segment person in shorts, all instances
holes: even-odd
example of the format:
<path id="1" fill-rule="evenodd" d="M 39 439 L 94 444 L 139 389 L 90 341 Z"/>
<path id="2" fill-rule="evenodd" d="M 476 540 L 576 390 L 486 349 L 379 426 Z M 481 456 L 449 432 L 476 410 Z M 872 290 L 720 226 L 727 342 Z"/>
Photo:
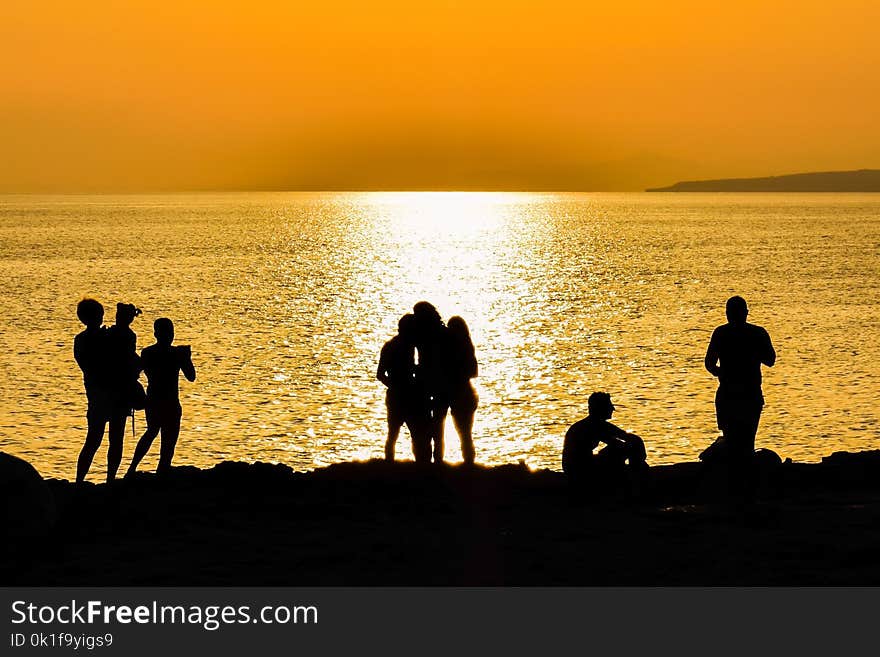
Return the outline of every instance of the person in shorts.
<path id="1" fill-rule="evenodd" d="M 86 298 L 77 303 L 77 317 L 87 327 L 74 338 L 74 358 L 81 370 L 88 403 L 87 414 L 87 432 L 85 441 L 78 458 L 76 478 L 77 483 L 84 482 L 102 439 L 109 422 L 107 466 L 107 483 L 112 482 L 121 461 L 123 445 L 122 440 L 126 418 L 118 387 L 114 385 L 114 380 L 107 329 L 103 326 L 104 308 L 96 299 Z"/>
<path id="2" fill-rule="evenodd" d="M 398 325 L 398 334 L 385 343 L 381 349 L 376 378 L 386 386 L 386 401 L 388 432 L 385 447 L 385 459 L 393 463 L 395 456 L 395 446 L 402 426 L 406 424 L 410 432 L 414 457 L 417 462 L 430 461 L 430 446 L 427 442 L 426 429 L 428 412 L 427 403 L 415 377 L 415 316 L 410 313 L 400 318 Z"/>
<path id="3" fill-rule="evenodd" d="M 160 475 L 169 471 L 180 431 L 182 411 L 179 399 L 179 376 L 181 372 L 189 382 L 195 381 L 196 375 L 189 346 L 172 346 L 175 328 L 169 318 L 159 318 L 154 323 L 155 344 L 143 349 L 141 355 L 141 364 L 148 380 L 146 408 L 145 409 L 147 428 L 137 444 L 131 464 L 126 475 L 131 476 L 150 448 L 154 439 L 161 434 L 159 464 L 156 472 Z"/>

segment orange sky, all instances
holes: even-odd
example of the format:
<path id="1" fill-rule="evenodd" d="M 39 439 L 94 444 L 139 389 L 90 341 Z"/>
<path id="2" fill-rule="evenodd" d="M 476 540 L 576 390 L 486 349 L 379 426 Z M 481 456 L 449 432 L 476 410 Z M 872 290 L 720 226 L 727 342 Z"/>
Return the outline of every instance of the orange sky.
<path id="1" fill-rule="evenodd" d="M 107 0 L 3 0 L 0 15 L 0 191 L 117 191 L 219 189 L 638 189 L 681 179 L 880 167 L 880 4 L 874 0 L 738 2 L 619 0 L 613 2 L 488 0 L 484 2 L 341 1 Z"/>

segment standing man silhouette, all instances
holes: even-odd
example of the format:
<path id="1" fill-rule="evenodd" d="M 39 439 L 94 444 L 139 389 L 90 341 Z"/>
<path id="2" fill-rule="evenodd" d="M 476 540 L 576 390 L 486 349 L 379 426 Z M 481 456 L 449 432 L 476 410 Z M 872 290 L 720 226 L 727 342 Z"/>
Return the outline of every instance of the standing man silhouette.
<path id="1" fill-rule="evenodd" d="M 84 481 L 103 438 L 105 427 L 109 424 L 107 467 L 107 483 L 112 482 L 121 460 L 126 416 L 120 409 L 122 404 L 119 389 L 114 378 L 109 349 L 108 330 L 103 326 L 104 308 L 97 300 L 86 298 L 78 302 L 76 314 L 86 328 L 74 338 L 74 358 L 82 372 L 88 402 L 87 415 L 87 434 L 78 458 L 76 480 L 78 484 Z"/>
<path id="2" fill-rule="evenodd" d="M 745 300 L 739 296 L 732 296 L 726 303 L 727 323 L 714 329 L 705 357 L 705 368 L 720 381 L 715 398 L 717 422 L 729 449 L 731 467 L 741 470 L 742 483 L 750 492 L 755 439 L 763 404 L 761 364 L 771 367 L 775 364 L 776 354 L 767 331 L 761 327 L 747 322 L 748 308 Z"/>
<path id="3" fill-rule="evenodd" d="M 415 336 L 417 320 L 413 314 L 408 314 L 401 317 L 398 323 L 398 334 L 385 343 L 381 350 L 376 376 L 387 388 L 386 397 L 388 432 L 385 448 L 386 461 L 394 462 L 395 446 L 402 426 L 406 424 L 410 432 L 414 457 L 417 462 L 430 462 L 430 446 L 427 442 L 426 430 L 428 410 L 427 404 L 415 379 Z"/>

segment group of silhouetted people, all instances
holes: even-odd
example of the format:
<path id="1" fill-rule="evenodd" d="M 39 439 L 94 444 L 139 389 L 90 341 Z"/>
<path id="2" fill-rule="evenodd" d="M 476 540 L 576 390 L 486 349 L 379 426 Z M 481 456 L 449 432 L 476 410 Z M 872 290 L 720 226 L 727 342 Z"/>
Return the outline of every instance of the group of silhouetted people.
<path id="1" fill-rule="evenodd" d="M 98 301 L 89 298 L 79 301 L 77 315 L 86 328 L 74 339 L 74 357 L 82 372 L 88 402 L 87 417 L 87 435 L 77 463 L 77 482 L 83 482 L 108 427 L 107 482 L 114 480 L 122 459 L 125 424 L 135 410 L 145 410 L 147 428 L 138 443 L 126 476 L 133 474 L 157 436 L 162 434 L 158 472 L 166 472 L 170 467 L 180 430 L 181 410 L 178 393 L 178 380 L 180 371 L 191 382 L 196 376 L 189 346 L 173 346 L 174 328 L 171 319 L 161 318 L 154 321 L 155 344 L 137 354 L 137 337 L 130 325 L 142 312 L 132 304 L 117 303 L 115 323 L 109 327 L 103 326 L 104 308 Z M 146 392 L 139 380 L 140 372 L 146 373 L 148 384 Z"/>
<path id="2" fill-rule="evenodd" d="M 472 430 L 478 399 L 470 380 L 479 374 L 474 348 L 466 322 L 456 315 L 444 323 L 437 309 L 426 300 L 415 304 L 412 313 L 402 316 L 398 323 L 398 333 L 382 346 L 376 377 L 387 387 L 386 398 L 388 432 L 385 448 L 385 459 L 393 462 L 396 442 L 402 426 L 406 425 L 410 433 L 414 458 L 418 463 L 442 463 L 444 456 L 444 423 L 449 412 L 461 440 L 462 457 L 466 464 L 474 464 L 475 458 Z"/>
<path id="3" fill-rule="evenodd" d="M 726 302 L 727 323 L 714 329 L 704 360 L 706 369 L 719 380 L 715 401 L 717 423 L 722 435 L 700 458 L 717 460 L 722 459 L 727 463 L 732 492 L 747 497 L 753 495 L 755 438 L 764 403 L 761 370 L 762 364 L 771 367 L 775 364 L 776 354 L 767 331 L 761 327 L 747 322 L 748 308 L 745 299 L 735 295 Z M 617 427 L 609 422 L 615 408 L 608 393 L 595 391 L 588 399 L 589 416 L 571 425 L 565 437 L 562 460 L 564 472 L 576 486 L 594 485 L 602 480 L 600 475 L 629 464 L 629 475 L 636 488 L 643 484 L 647 470 L 646 450 L 642 439 Z M 593 452 L 601 443 L 605 445 L 597 454 Z"/>
<path id="4" fill-rule="evenodd" d="M 82 299 L 76 313 L 86 327 L 74 340 L 74 356 L 83 373 L 88 402 L 88 433 L 77 464 L 77 481 L 84 481 L 108 425 L 107 481 L 113 481 L 121 461 L 125 424 L 134 409 L 145 409 L 147 428 L 137 444 L 127 476 L 133 473 L 157 436 L 162 435 L 158 473 L 169 470 L 180 431 L 181 411 L 178 393 L 179 373 L 194 382 L 195 372 L 189 346 L 172 346 L 175 331 L 170 319 L 160 318 L 154 321 L 155 344 L 136 354 L 136 336 L 130 325 L 142 312 L 132 304 L 118 303 L 114 326 L 103 327 L 104 307 L 95 299 Z M 478 398 L 471 382 L 478 374 L 478 366 L 468 326 L 462 318 L 454 315 L 445 323 L 435 306 L 422 300 L 398 321 L 398 333 L 382 346 L 376 376 L 385 386 L 388 430 L 385 446 L 385 460 L 394 461 L 396 443 L 403 425 L 409 429 L 415 462 L 442 464 L 444 457 L 444 423 L 450 413 L 459 436 L 464 464 L 476 462 L 472 431 Z M 723 435 L 706 453 L 723 454 L 737 480 L 746 491 L 751 487 L 755 439 L 763 404 L 761 365 L 774 366 L 776 355 L 766 329 L 747 322 L 748 308 L 743 297 L 733 296 L 726 303 L 727 323 L 714 329 L 705 358 L 705 368 L 719 380 L 715 401 L 717 424 Z M 574 484 L 595 483 L 598 473 L 628 467 L 632 482 L 639 488 L 648 470 L 645 444 L 641 438 L 610 423 L 615 408 L 608 392 L 594 392 L 588 397 L 588 416 L 574 423 L 566 433 L 562 457 L 563 470 Z M 138 379 L 143 371 L 149 384 L 145 392 Z"/>

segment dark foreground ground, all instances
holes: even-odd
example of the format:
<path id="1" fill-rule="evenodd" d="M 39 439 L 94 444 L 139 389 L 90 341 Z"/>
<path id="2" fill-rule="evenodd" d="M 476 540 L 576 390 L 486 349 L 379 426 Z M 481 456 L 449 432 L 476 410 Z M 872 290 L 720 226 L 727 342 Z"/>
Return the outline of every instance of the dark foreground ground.
<path id="1" fill-rule="evenodd" d="M 711 481 L 698 463 L 653 468 L 653 486 L 639 501 L 617 495 L 589 503 L 572 497 L 561 474 L 515 466 L 471 469 L 452 467 L 425 471 L 410 463 L 387 465 L 380 462 L 339 464 L 310 473 L 295 473 L 285 466 L 226 462 L 206 471 L 183 466 L 163 480 L 147 474 L 111 487 L 48 480 L 58 522 L 39 539 L 7 541 L 0 566 L 0 585 L 664 585 L 880 584 L 880 451 L 857 454 L 836 454 L 819 464 L 769 464 L 763 471 L 759 503 L 747 508 L 713 501 Z"/>

